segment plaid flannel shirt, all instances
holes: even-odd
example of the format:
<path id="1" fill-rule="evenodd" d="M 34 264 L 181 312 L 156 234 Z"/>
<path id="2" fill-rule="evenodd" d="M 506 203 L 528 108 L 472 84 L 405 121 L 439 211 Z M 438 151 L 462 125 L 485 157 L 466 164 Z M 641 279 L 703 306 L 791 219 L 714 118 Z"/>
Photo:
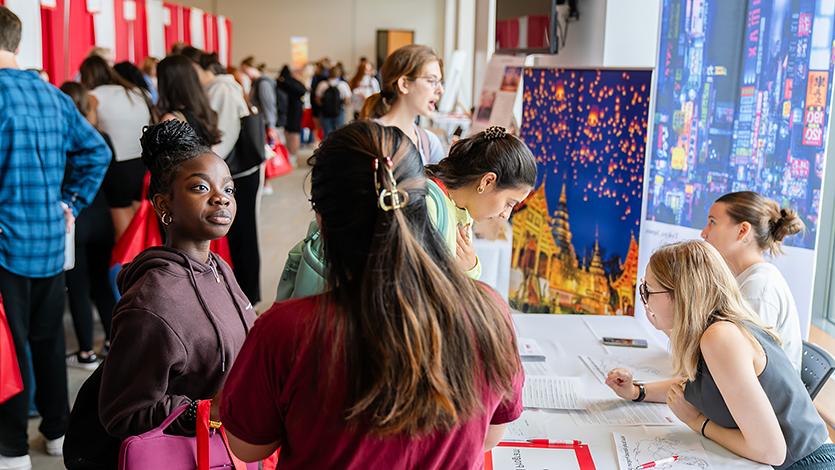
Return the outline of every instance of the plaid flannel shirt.
<path id="1" fill-rule="evenodd" d="M 69 97 L 31 72 L 14 69 L 0 69 L 0 266 L 17 275 L 33 278 L 47 277 L 59 274 L 63 270 L 66 235 L 62 202 L 68 205 L 75 215 L 93 200 L 111 160 L 111 153 L 101 136 L 80 114 Z M 70 169 L 65 180 L 65 168 L 69 165 Z"/>

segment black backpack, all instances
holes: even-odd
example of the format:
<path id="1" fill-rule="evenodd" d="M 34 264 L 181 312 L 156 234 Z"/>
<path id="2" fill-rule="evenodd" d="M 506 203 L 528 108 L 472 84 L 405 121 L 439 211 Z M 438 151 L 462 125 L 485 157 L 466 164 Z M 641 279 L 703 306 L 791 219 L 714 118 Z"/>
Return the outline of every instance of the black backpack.
<path id="1" fill-rule="evenodd" d="M 339 90 L 337 86 L 330 85 L 325 91 L 321 100 L 321 112 L 324 117 L 333 118 L 340 116 L 342 113 L 344 103 Z"/>

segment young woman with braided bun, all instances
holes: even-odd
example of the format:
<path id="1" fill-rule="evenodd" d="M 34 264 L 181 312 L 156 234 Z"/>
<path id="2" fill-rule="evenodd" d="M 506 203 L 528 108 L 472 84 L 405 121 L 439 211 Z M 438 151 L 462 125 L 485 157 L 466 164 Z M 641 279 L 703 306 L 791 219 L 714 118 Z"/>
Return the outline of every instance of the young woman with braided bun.
<path id="1" fill-rule="evenodd" d="M 233 182 L 226 163 L 209 148 L 188 123 L 171 120 L 145 129 L 141 139 L 143 161 L 152 174 L 149 195 L 166 233 L 166 246 L 147 249 L 122 269 L 117 280 L 122 296 L 113 313 L 111 350 L 105 361 L 85 383 L 74 406 L 64 448 L 65 463 L 68 468 L 116 468 L 119 445 L 124 438 L 146 432 L 158 426 L 180 405 L 189 404 L 188 410 L 169 428 L 169 432 L 188 435 L 194 433 L 197 401 L 213 399 L 217 395 L 255 319 L 255 311 L 240 288 L 229 266 L 221 258 L 209 252 L 210 242 L 227 234 L 236 212 Z M 213 415 L 217 416 L 217 401 L 212 401 Z"/>
<path id="2" fill-rule="evenodd" d="M 736 278 L 744 298 L 767 326 L 773 327 L 782 339 L 782 346 L 797 371 L 801 369 L 802 343 L 799 317 L 793 296 L 785 279 L 777 268 L 766 260 L 766 251 L 773 256 L 781 254 L 782 243 L 785 238 L 803 231 L 805 226 L 793 209 L 780 207 L 778 203 L 755 192 L 745 191 L 726 194 L 718 199 L 709 210 L 707 223 L 701 234 L 702 238 L 715 247 L 723 257 Z"/>
<path id="3" fill-rule="evenodd" d="M 522 411 L 521 388 L 523 377 L 507 305 L 490 289 L 467 277 L 456 264 L 427 214 L 427 181 L 419 154 L 399 129 L 358 120 L 332 133 L 313 154 L 311 201 L 321 224 L 329 290 L 323 294 L 276 303 L 255 324 L 223 389 L 220 413 L 234 453 L 248 462 L 263 459 L 280 446 L 282 470 L 348 468 L 481 468 L 484 450 L 496 445 L 507 423 L 516 419 Z"/>

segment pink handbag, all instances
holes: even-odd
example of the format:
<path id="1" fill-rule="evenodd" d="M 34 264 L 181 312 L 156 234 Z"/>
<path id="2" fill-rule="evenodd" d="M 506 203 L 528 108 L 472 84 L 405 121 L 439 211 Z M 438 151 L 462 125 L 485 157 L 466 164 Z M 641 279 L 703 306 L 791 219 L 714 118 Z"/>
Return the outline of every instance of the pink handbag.
<path id="1" fill-rule="evenodd" d="M 222 428 L 207 433 L 199 433 L 197 438 L 165 434 L 164 430 L 185 411 L 188 405 L 184 404 L 175 409 L 159 427 L 138 436 L 131 436 L 122 442 L 119 454 L 119 470 L 165 469 L 170 470 L 206 470 L 215 469 L 258 470 L 258 462 L 245 464 L 230 454 Z M 208 458 L 198 458 L 198 448 L 207 444 L 197 441 L 202 439 L 208 440 Z"/>

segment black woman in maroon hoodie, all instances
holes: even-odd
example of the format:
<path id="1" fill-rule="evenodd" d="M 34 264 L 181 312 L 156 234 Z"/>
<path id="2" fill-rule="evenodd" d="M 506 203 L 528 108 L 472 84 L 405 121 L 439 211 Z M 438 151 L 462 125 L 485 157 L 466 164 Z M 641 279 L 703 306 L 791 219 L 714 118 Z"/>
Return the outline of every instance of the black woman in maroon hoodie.
<path id="1" fill-rule="evenodd" d="M 118 282 L 122 296 L 114 311 L 110 354 L 84 385 L 74 406 L 64 447 L 65 464 L 69 468 L 116 468 L 119 444 L 126 438 L 156 428 L 180 404 L 215 398 L 257 315 L 240 288 L 229 266 L 220 258 L 209 251 L 210 241 L 225 236 L 236 214 L 234 184 L 226 163 L 206 146 L 186 122 L 168 121 L 145 129 L 141 139 L 143 161 L 152 174 L 149 194 L 166 234 L 166 246 L 147 249 L 121 271 Z M 195 428 L 194 417 L 184 415 L 168 431 L 192 436 Z M 214 401 L 211 414 L 217 415 Z"/>

